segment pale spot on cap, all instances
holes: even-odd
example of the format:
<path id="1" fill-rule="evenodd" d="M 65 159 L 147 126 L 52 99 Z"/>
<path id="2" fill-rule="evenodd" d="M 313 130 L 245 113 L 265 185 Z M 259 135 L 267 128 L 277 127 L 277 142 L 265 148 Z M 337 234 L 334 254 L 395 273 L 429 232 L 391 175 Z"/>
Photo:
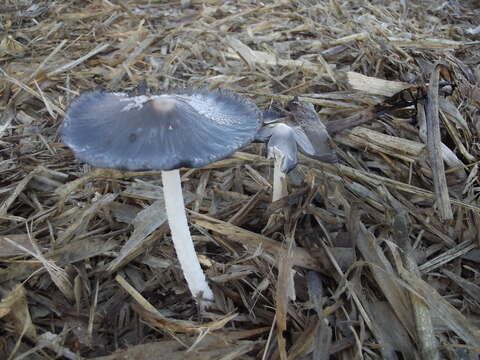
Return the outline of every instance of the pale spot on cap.
<path id="1" fill-rule="evenodd" d="M 177 101 L 177 100 L 171 97 L 166 97 L 161 96 L 151 100 L 151 104 L 154 111 L 158 113 L 167 113 L 171 111 L 175 108 Z"/>

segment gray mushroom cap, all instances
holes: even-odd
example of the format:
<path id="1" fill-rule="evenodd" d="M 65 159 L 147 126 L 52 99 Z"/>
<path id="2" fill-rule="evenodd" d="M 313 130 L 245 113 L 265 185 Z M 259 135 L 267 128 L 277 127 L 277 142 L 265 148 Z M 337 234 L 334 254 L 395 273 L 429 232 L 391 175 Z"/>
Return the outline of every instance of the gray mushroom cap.
<path id="1" fill-rule="evenodd" d="M 261 113 L 253 103 L 235 94 L 224 90 L 208 91 L 204 90 L 192 91 L 177 91 L 159 95 L 129 96 L 125 93 L 115 93 L 98 90 L 83 93 L 73 100 L 67 110 L 60 132 L 63 142 L 71 148 L 77 158 L 97 167 L 112 168 L 134 171 L 155 169 L 160 170 L 170 170 L 182 167 L 200 167 L 226 157 L 253 140 L 262 122 Z"/>
<path id="2" fill-rule="evenodd" d="M 259 130 L 255 139 L 256 141 L 267 142 L 267 150 L 268 158 L 281 158 L 281 170 L 283 173 L 287 173 L 293 169 L 298 164 L 297 153 L 297 148 L 298 140 L 295 130 L 291 127 L 283 123 L 277 123 L 277 124 L 265 126 Z"/>

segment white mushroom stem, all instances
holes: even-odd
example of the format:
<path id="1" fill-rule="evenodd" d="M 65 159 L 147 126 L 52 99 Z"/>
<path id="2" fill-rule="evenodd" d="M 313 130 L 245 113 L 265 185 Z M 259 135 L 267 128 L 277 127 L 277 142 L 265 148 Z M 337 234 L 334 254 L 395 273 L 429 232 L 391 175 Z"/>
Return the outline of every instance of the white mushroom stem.
<path id="1" fill-rule="evenodd" d="M 207 283 L 196 254 L 187 221 L 182 190 L 179 169 L 168 171 L 161 171 L 165 202 L 165 206 L 173 242 L 180 265 L 189 288 L 194 297 L 206 300 L 213 300 L 213 294 Z"/>
<path id="2" fill-rule="evenodd" d="M 274 156 L 274 166 L 273 183 L 273 187 L 272 202 L 279 200 L 281 198 L 286 196 L 287 194 L 286 174 L 281 170 L 283 157 L 277 152 Z"/>
<path id="3" fill-rule="evenodd" d="M 273 189 L 272 202 L 280 199 L 288 195 L 288 192 L 286 178 L 286 174 L 281 170 L 283 158 L 280 153 L 276 152 L 274 159 L 274 166 Z M 288 288 L 288 296 L 290 300 L 295 301 L 296 295 L 294 284 L 294 279 L 295 271 L 292 269 L 290 272 Z"/>

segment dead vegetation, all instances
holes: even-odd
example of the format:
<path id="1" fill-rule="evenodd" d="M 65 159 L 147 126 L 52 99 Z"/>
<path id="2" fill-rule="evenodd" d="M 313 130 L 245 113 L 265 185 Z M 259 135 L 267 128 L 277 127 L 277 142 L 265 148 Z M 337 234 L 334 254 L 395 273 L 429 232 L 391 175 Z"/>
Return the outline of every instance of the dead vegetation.
<path id="1" fill-rule="evenodd" d="M 480 352 L 480 216 L 478 168 L 480 129 L 480 38 L 478 1 L 390 1 L 302 0 L 291 1 L 19 0 L 5 0 L 0 6 L 0 110 L 0 359 L 357 359 L 477 359 Z M 196 249 L 216 295 L 213 309 L 198 310 L 181 275 L 166 224 L 159 172 L 134 173 L 95 169 L 78 162 L 55 134 L 69 100 L 83 90 L 97 86 L 115 90 L 132 89 L 145 79 L 153 90 L 175 87 L 225 87 L 253 99 L 259 107 L 284 107 L 293 96 L 316 105 L 319 116 L 327 125 L 354 117 L 406 88 L 424 88 L 429 98 L 333 136 L 340 162 L 331 165 L 300 156 L 300 164 L 288 177 L 289 195 L 271 205 L 272 162 L 264 158 L 263 145 L 254 144 L 229 158 L 200 169 L 182 171 L 185 195 Z M 454 95 L 445 97 L 438 90 L 443 67 L 447 68 L 455 85 Z"/>

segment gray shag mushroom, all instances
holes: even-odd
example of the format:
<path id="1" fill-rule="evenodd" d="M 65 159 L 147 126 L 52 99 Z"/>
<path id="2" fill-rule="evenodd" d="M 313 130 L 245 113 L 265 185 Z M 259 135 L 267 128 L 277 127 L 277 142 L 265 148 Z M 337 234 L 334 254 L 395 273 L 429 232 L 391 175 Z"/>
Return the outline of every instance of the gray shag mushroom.
<path id="1" fill-rule="evenodd" d="M 286 174 L 296 166 L 298 162 L 297 155 L 297 142 L 294 129 L 283 123 L 279 123 L 272 125 L 268 125 L 260 129 L 256 137 L 256 141 L 265 142 L 267 143 L 267 158 L 274 158 L 274 173 L 273 182 L 272 201 L 275 201 L 286 195 L 286 185 L 285 180 Z"/>
<path id="2" fill-rule="evenodd" d="M 274 158 L 274 171 L 273 184 L 272 201 L 276 201 L 286 195 L 286 187 L 285 180 L 286 174 L 296 167 L 298 163 L 297 152 L 299 150 L 306 154 L 313 154 L 315 151 L 311 143 L 300 127 L 296 127 L 290 126 L 284 123 L 277 123 L 262 127 L 257 134 L 255 140 L 261 142 L 267 143 L 267 158 Z"/>
<path id="3" fill-rule="evenodd" d="M 272 201 L 275 201 L 287 195 L 285 178 L 287 173 L 291 171 L 298 164 L 297 154 L 297 150 L 308 156 L 327 162 L 335 162 L 337 159 L 335 151 L 331 148 L 330 143 L 331 139 L 324 125 L 320 120 L 314 110 L 313 105 L 295 100 L 290 102 L 289 106 L 292 111 L 295 121 L 279 122 L 274 122 L 283 116 L 282 114 L 270 109 L 263 113 L 263 120 L 266 125 L 260 129 L 254 140 L 267 143 L 267 156 L 274 159 L 274 173 Z"/>
<path id="4" fill-rule="evenodd" d="M 260 129 L 255 138 L 256 141 L 267 143 L 267 156 L 270 158 L 280 159 L 280 170 L 284 173 L 290 172 L 298 164 L 297 153 L 298 150 L 308 156 L 314 156 L 315 152 L 315 149 L 306 135 L 300 127 L 288 125 L 287 123 L 277 123 L 265 126 Z"/>
<path id="5" fill-rule="evenodd" d="M 111 168 L 133 171 L 146 170 L 162 170 L 162 179 L 167 216 L 176 252 L 187 283 L 193 296 L 207 300 L 213 300 L 213 294 L 207 283 L 195 252 L 185 213 L 179 170 L 182 167 L 200 167 L 224 158 L 252 141 L 261 124 L 261 114 L 253 103 L 235 94 L 224 90 L 172 91 L 164 94 L 147 96 L 131 96 L 127 94 L 94 90 L 80 94 L 68 107 L 60 132 L 63 142 L 71 148 L 77 158 L 96 167 Z"/>

